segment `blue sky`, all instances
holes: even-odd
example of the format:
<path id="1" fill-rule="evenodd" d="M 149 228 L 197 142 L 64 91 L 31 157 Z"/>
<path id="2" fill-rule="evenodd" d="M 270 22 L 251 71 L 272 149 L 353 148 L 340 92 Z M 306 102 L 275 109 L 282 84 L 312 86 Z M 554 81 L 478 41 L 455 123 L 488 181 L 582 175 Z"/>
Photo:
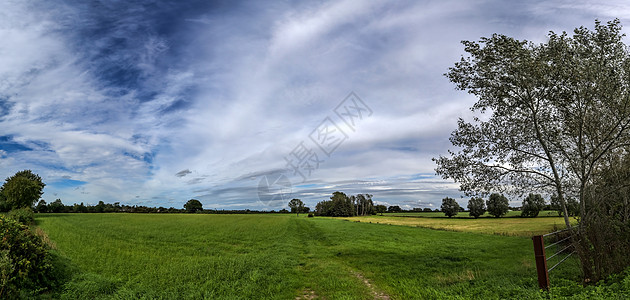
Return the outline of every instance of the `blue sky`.
<path id="1" fill-rule="evenodd" d="M 570 31 L 582 25 L 592 28 L 595 19 L 606 21 L 617 18 L 630 27 L 630 5 L 622 2 L 568 1 L 149 1 L 37 1 L 7 0 L 0 2 L 0 173 L 5 178 L 24 168 L 39 173 L 47 184 L 42 198 L 50 202 L 59 197 L 65 203 L 119 202 L 131 205 L 181 207 L 188 199 L 197 198 L 209 209 L 279 209 L 292 197 L 301 198 L 311 207 L 335 191 L 373 194 L 377 203 L 406 207 L 438 207 L 442 197 L 450 196 L 465 204 L 455 183 L 435 177 L 432 158 L 446 153 L 450 145 L 448 139 L 458 117 L 471 117 L 468 109 L 476 99 L 458 90 L 442 75 L 464 54 L 460 40 L 474 40 L 497 33 L 543 43 L 549 31 Z"/>

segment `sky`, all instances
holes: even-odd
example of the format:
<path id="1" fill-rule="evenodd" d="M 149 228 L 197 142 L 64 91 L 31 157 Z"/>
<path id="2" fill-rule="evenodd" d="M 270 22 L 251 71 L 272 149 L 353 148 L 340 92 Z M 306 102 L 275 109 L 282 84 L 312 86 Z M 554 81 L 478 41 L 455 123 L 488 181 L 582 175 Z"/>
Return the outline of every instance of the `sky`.
<path id="1" fill-rule="evenodd" d="M 630 26 L 630 5 L 620 1 L 432 1 L 64 1 L 1 0 L 0 11 L 0 176 L 8 177 L 27 168 L 40 175 L 46 184 L 42 198 L 48 202 L 60 198 L 64 204 L 99 202 L 182 208 L 187 199 L 199 199 L 206 209 L 279 210 L 292 198 L 300 198 L 311 208 L 338 190 L 348 194 L 369 193 L 377 204 L 398 205 L 404 208 L 438 208 L 443 197 L 454 197 L 464 206 L 467 202 L 454 182 L 436 177 L 433 159 L 453 148 L 448 139 L 459 117 L 468 118 L 475 98 L 455 88 L 443 74 L 465 54 L 461 40 L 475 40 L 498 33 L 539 43 L 544 42 L 549 31 L 568 32 L 579 26 L 593 27 L 595 18 L 606 22 L 618 17 L 623 25 Z M 511 199 L 514 206 L 523 199 Z"/>

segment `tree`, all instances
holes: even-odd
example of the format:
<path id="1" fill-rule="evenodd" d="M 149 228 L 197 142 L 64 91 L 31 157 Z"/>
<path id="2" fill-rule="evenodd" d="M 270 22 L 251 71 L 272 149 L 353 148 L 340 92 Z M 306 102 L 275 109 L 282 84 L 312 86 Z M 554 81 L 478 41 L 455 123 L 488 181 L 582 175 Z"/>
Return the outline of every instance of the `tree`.
<path id="1" fill-rule="evenodd" d="M 478 42 L 464 41 L 465 51 L 471 54 L 454 65 L 446 75 L 457 87 L 478 97 L 478 101 L 473 105 L 472 110 L 487 117 L 474 117 L 472 124 L 461 119 L 451 137 L 452 144 L 460 149 L 457 153 L 449 151 L 450 157 L 437 157 L 437 173 L 460 183 L 460 188 L 468 193 L 486 193 L 493 190 L 516 194 L 533 189 L 558 194 L 566 226 L 570 226 L 565 199 L 567 195 L 577 195 L 582 214 L 585 213 L 584 191 L 592 180 L 595 172 L 602 167 L 607 156 L 620 154 L 630 141 L 630 54 L 623 42 L 619 20 L 604 24 L 596 20 L 594 32 L 583 27 L 576 28 L 573 35 L 550 33 L 546 43 L 536 44 L 497 34 Z"/>
<path id="2" fill-rule="evenodd" d="M 394 206 L 390 206 L 387 208 L 387 212 L 393 213 L 400 212 L 403 210 L 399 207 L 401 206 L 396 205 Z"/>
<path id="3" fill-rule="evenodd" d="M 36 201 L 40 198 L 43 193 L 43 189 L 45 185 L 42 181 L 40 176 L 34 173 L 30 170 L 18 171 L 15 175 L 14 175 L 6 179 L 0 190 L 7 207 L 11 209 L 23 208 L 28 207 L 32 207 Z"/>
<path id="4" fill-rule="evenodd" d="M 579 204 L 575 198 L 570 196 L 566 198 L 566 204 L 567 212 L 570 217 L 579 215 Z M 558 195 L 552 195 L 550 201 L 550 207 L 552 210 L 556 210 L 558 214 L 558 216 L 562 216 L 564 211 L 557 196 Z"/>
<path id="5" fill-rule="evenodd" d="M 455 201 L 455 199 L 448 197 L 447 197 L 442 200 L 441 211 L 449 218 L 458 214 L 460 208 L 459 204 Z"/>
<path id="6" fill-rule="evenodd" d="M 296 213 L 298 217 L 299 215 L 299 213 L 304 212 L 305 205 L 304 204 L 300 199 L 292 199 L 288 204 L 289 208 L 290 208 L 292 213 Z"/>
<path id="7" fill-rule="evenodd" d="M 387 210 L 387 206 L 383 205 L 376 205 L 375 207 L 376 213 L 380 213 L 381 215 L 382 216 L 384 212 L 388 211 Z"/>
<path id="8" fill-rule="evenodd" d="M 62 199 L 56 199 L 55 201 L 49 204 L 48 205 L 48 210 L 49 212 L 58 213 L 63 212 L 63 211 L 65 207 L 61 200 Z"/>
<path id="9" fill-rule="evenodd" d="M 194 213 L 198 211 L 202 211 L 203 209 L 202 204 L 199 200 L 193 199 L 189 200 L 184 204 L 184 209 L 189 213 Z"/>
<path id="10" fill-rule="evenodd" d="M 504 195 L 496 193 L 492 193 L 486 203 L 488 213 L 495 217 L 500 217 L 504 215 L 508 212 L 509 208 L 509 201 Z"/>
<path id="11" fill-rule="evenodd" d="M 45 199 L 44 201 L 43 199 L 39 201 L 36 207 L 36 211 L 40 213 L 45 213 L 49 210 L 48 209 Z"/>
<path id="12" fill-rule="evenodd" d="M 467 207 L 469 211 L 469 215 L 475 218 L 475 219 L 482 215 L 486 212 L 486 207 L 483 199 L 479 197 L 472 197 L 469 201 Z"/>
<path id="13" fill-rule="evenodd" d="M 538 216 L 539 212 L 544 208 L 545 204 L 543 197 L 539 194 L 534 194 L 530 193 L 524 200 L 522 204 L 522 209 L 521 216 L 526 217 L 534 217 Z"/>
<path id="14" fill-rule="evenodd" d="M 438 163 L 437 173 L 461 183 L 460 188 L 468 193 L 484 193 L 490 190 L 496 190 L 513 193 L 535 189 L 544 192 L 557 195 L 567 228 L 571 226 L 566 198 L 575 196 L 579 205 L 579 221 L 572 240 L 584 249 L 596 249 L 609 243 L 605 238 L 593 239 L 585 238 L 595 224 L 589 222 L 590 208 L 605 207 L 610 199 L 589 193 L 607 184 L 597 176 L 604 176 L 610 170 L 618 170 L 611 162 L 620 162 L 625 157 L 630 140 L 630 52 L 622 40 L 623 36 L 619 19 L 606 24 L 596 21 L 594 31 L 582 27 L 575 29 L 573 35 L 550 33 L 546 43 L 536 44 L 496 34 L 479 42 L 464 41 L 465 49 L 471 57 L 463 58 L 446 75 L 459 89 L 468 91 L 479 99 L 472 109 L 480 114 L 489 113 L 486 117 L 475 117 L 473 124 L 459 119 L 457 130 L 451 135 L 451 142 L 461 150 L 434 160 Z M 584 276 L 592 280 L 599 271 L 590 270 L 590 255 L 578 251 Z M 605 213 L 595 213 L 598 224 L 611 224 L 613 216 Z"/>

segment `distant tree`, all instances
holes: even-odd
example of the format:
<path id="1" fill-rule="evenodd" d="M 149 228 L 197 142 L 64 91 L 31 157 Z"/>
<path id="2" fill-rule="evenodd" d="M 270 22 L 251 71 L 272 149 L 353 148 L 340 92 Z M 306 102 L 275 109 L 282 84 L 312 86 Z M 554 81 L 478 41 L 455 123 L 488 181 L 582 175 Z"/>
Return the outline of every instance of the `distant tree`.
<path id="1" fill-rule="evenodd" d="M 38 203 L 35 210 L 40 213 L 46 213 L 48 211 L 48 207 L 46 201 L 42 199 Z"/>
<path id="2" fill-rule="evenodd" d="M 486 212 L 486 207 L 483 199 L 479 197 L 474 197 L 469 200 L 467 208 L 469 209 L 469 215 L 475 218 L 477 218 L 482 215 Z"/>
<path id="3" fill-rule="evenodd" d="M 387 208 L 387 212 L 393 213 L 400 212 L 403 210 L 399 207 L 401 206 L 396 205 L 394 206 L 390 206 Z"/>
<path id="4" fill-rule="evenodd" d="M 504 195 L 496 193 L 492 193 L 486 203 L 488 213 L 495 217 L 500 217 L 504 215 L 508 212 L 509 206 L 509 201 Z"/>
<path id="5" fill-rule="evenodd" d="M 424 208 L 423 211 L 426 212 L 432 212 L 432 209 L 430 208 Z"/>
<path id="6" fill-rule="evenodd" d="M 383 205 L 376 205 L 375 208 L 376 212 L 381 214 L 382 217 L 383 213 L 387 211 L 387 206 Z"/>
<path id="7" fill-rule="evenodd" d="M 189 213 L 194 213 L 198 211 L 202 211 L 203 209 L 202 204 L 199 200 L 193 199 L 189 200 L 188 200 L 184 206 L 184 209 Z"/>
<path id="8" fill-rule="evenodd" d="M 55 201 L 49 204 L 48 205 L 48 210 L 49 212 L 58 213 L 63 212 L 63 211 L 65 207 L 61 200 L 62 199 L 56 199 Z"/>
<path id="9" fill-rule="evenodd" d="M 455 199 L 448 197 L 447 197 L 442 200 L 441 210 L 444 214 L 450 218 L 451 217 L 457 215 L 460 209 L 460 208 L 459 204 L 455 201 Z"/>
<path id="10" fill-rule="evenodd" d="M 299 215 L 299 213 L 303 212 L 305 206 L 303 202 L 299 199 L 293 198 L 295 199 L 290 200 L 288 204 L 289 208 L 290 208 L 292 213 L 296 213 L 298 217 Z"/>
<path id="11" fill-rule="evenodd" d="M 371 194 L 359 194 L 354 197 L 355 203 L 355 211 L 357 212 L 353 212 L 353 215 L 363 216 L 368 215 L 374 214 L 375 213 L 375 209 Z"/>
<path id="12" fill-rule="evenodd" d="M 15 175 L 7 178 L 4 184 L 0 188 L 0 192 L 3 196 L 3 200 L 6 202 L 6 206 L 12 209 L 29 207 L 32 207 L 36 201 L 40 198 L 43 193 L 43 189 L 45 185 L 42 181 L 40 176 L 34 173 L 30 170 L 18 171 Z"/>
<path id="13" fill-rule="evenodd" d="M 545 204 L 543 197 L 539 194 L 532 194 L 530 193 L 524 200 L 522 204 L 522 208 L 521 217 L 534 217 L 538 216 L 539 212 L 544 208 Z"/>
<path id="14" fill-rule="evenodd" d="M 579 203 L 577 201 L 574 197 L 568 197 L 565 199 L 566 203 L 567 212 L 569 216 L 575 216 L 579 215 L 580 211 Z M 550 209 L 553 210 L 557 211 L 558 215 L 561 216 L 563 215 L 563 209 L 561 205 L 557 196 L 558 195 L 552 195 L 550 201 Z"/>

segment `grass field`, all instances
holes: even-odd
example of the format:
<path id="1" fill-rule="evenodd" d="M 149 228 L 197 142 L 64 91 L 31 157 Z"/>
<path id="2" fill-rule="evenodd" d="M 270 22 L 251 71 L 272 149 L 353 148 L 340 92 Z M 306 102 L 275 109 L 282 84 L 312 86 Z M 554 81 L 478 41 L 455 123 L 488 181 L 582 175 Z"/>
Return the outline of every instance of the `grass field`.
<path id="1" fill-rule="evenodd" d="M 61 254 L 69 258 L 77 269 L 75 279 L 66 286 L 62 299 L 125 299 L 134 298 L 157 299 L 288 299 L 319 297 L 323 299 L 396 299 L 477 298 L 481 299 L 538 298 L 542 295 L 537 289 L 531 242 L 530 238 L 434 230 L 422 228 L 351 222 L 325 218 L 307 218 L 284 215 L 84 214 L 46 214 L 37 216 L 38 224 L 55 244 Z M 575 265 L 568 264 L 553 275 L 559 280 L 577 280 Z"/>
<path id="2" fill-rule="evenodd" d="M 441 218 L 445 217 L 444 212 L 400 212 L 398 213 L 384 213 L 384 216 L 389 216 L 412 217 L 428 217 Z M 558 217 L 557 211 L 541 211 L 537 217 Z M 509 211 L 504 217 L 521 217 L 521 211 Z M 454 218 L 462 218 L 473 219 L 470 217 L 468 212 L 459 212 Z M 479 218 L 495 218 L 487 212 Z"/>
<path id="3" fill-rule="evenodd" d="M 565 228 L 563 217 L 540 217 L 534 218 L 506 217 L 501 218 L 487 217 L 481 217 L 477 219 L 467 218 L 451 218 L 445 217 L 443 213 L 431 213 L 416 213 L 421 215 L 401 215 L 389 214 L 374 216 L 354 217 L 342 218 L 351 221 L 358 222 L 409 226 L 416 227 L 420 227 L 443 230 L 469 232 L 529 237 L 536 235 L 548 233 L 557 230 Z M 576 219 L 571 219 L 574 224 Z"/>

